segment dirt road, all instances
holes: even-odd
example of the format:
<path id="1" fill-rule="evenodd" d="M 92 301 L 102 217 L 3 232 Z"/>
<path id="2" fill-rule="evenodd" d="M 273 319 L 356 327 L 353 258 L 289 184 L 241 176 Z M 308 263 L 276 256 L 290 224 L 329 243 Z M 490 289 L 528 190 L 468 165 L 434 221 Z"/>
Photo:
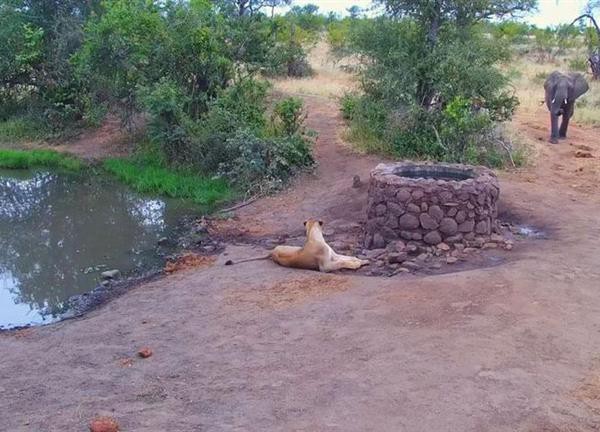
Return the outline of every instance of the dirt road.
<path id="1" fill-rule="evenodd" d="M 0 335 L 0 429 L 10 431 L 83 431 L 94 414 L 105 414 L 116 418 L 124 431 L 509 431 L 600 431 L 600 260 L 599 131 L 574 126 L 569 140 L 553 147 L 537 139 L 547 134 L 544 110 L 516 118 L 515 124 L 538 150 L 536 166 L 501 176 L 503 212 L 546 231 L 550 239 L 522 243 L 512 252 L 514 259 L 501 266 L 436 276 L 369 277 L 292 271 L 266 261 L 223 267 L 224 259 L 255 253 L 247 247 L 230 247 L 212 268 L 182 272 L 136 288 L 81 319 Z M 317 154 L 320 165 L 315 175 L 305 176 L 289 191 L 240 210 L 235 226 L 253 235 L 298 230 L 304 217 L 317 215 L 339 227 L 360 218 L 366 190 L 351 188 L 354 173 L 364 178 L 377 160 L 351 154 L 340 141 L 340 119 L 333 101 L 308 97 L 309 125 L 320 133 Z M 595 158 L 574 158 L 577 144 L 589 146 Z M 146 360 L 135 356 L 138 348 L 150 346 L 155 354 Z"/>

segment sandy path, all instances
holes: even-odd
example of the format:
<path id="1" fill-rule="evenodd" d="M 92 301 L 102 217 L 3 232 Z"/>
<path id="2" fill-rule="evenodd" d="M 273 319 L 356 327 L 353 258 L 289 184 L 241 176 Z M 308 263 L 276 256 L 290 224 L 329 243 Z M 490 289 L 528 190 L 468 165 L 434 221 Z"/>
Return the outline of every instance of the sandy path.
<path id="1" fill-rule="evenodd" d="M 574 159 L 574 145 L 588 144 L 599 157 L 598 130 L 573 127 L 569 141 L 553 147 L 536 139 L 545 136 L 546 116 L 542 110 L 529 116 L 520 115 L 514 122 L 538 150 L 537 165 L 518 173 L 502 174 L 502 207 L 520 219 L 547 230 L 551 239 L 527 242 L 513 251 L 515 260 L 503 266 L 431 277 L 380 278 L 292 271 L 267 262 L 250 263 L 231 268 L 222 266 L 223 256 L 213 268 L 183 272 L 139 287 L 80 319 L 0 336 L 0 429 L 15 431 L 82 431 L 95 413 L 115 416 L 124 431 L 283 431 L 600 431 L 600 203 L 598 181 L 598 159 Z M 318 214 L 338 226 L 360 218 L 366 189 L 351 189 L 351 175 L 365 176 L 377 160 L 355 156 L 340 145 L 340 119 L 333 102 L 307 97 L 310 126 L 321 133 L 317 149 L 320 165 L 315 175 L 306 176 L 287 192 L 261 201 L 240 211 L 234 225 L 255 234 L 294 231 L 306 216 Z M 134 357 L 138 347 L 151 346 L 155 355 L 145 360 Z M 247 248 L 228 248 L 229 257 L 251 253 Z"/>

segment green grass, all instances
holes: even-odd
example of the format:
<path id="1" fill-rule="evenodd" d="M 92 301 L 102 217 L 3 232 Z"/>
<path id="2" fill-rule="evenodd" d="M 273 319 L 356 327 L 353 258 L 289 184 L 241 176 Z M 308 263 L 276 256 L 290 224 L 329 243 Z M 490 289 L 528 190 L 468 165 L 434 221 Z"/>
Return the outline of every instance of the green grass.
<path id="1" fill-rule="evenodd" d="M 146 160 L 112 158 L 104 161 L 103 168 L 122 182 L 130 186 L 138 192 L 164 195 L 168 197 L 188 199 L 198 204 L 210 206 L 231 198 L 233 194 L 225 180 L 202 177 L 188 170 L 175 170 L 164 167 L 157 163 Z"/>
<path id="2" fill-rule="evenodd" d="M 0 142 L 12 142 L 35 141 L 43 138 L 48 134 L 40 124 L 26 118 L 13 118 L 15 119 L 10 119 L 0 122 Z"/>
<path id="3" fill-rule="evenodd" d="M 0 149 L 0 168 L 15 169 L 23 169 L 40 167 L 51 168 L 73 171 L 80 170 L 84 165 L 81 161 L 68 155 L 50 150 L 22 150 Z"/>

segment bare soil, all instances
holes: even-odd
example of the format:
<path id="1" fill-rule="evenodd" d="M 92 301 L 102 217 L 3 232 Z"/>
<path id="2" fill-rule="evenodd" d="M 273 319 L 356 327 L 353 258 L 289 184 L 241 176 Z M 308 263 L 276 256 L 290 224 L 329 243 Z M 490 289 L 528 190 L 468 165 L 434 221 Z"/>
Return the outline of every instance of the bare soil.
<path id="1" fill-rule="evenodd" d="M 569 139 L 557 145 L 546 144 L 547 120 L 545 111 L 519 115 L 513 124 L 536 149 L 535 165 L 516 172 L 500 173 L 502 214 L 545 231 L 548 239 L 519 242 L 505 264 L 432 276 L 366 277 L 349 273 L 331 275 L 281 268 L 267 260 L 224 267 L 224 260 L 263 253 L 260 249 L 232 245 L 211 265 L 191 268 L 137 287 L 84 317 L 47 326 L 0 334 L 0 428 L 9 431 L 83 431 L 98 414 L 116 418 L 123 431 L 511 431 L 600 431 L 600 264 L 599 131 L 573 125 Z M 362 219 L 367 187 L 352 189 L 352 176 L 358 174 L 365 180 L 378 159 L 354 154 L 341 141 L 342 124 L 334 101 L 308 96 L 309 125 L 320 133 L 316 149 L 319 166 L 314 174 L 304 176 L 289 190 L 239 210 L 234 221 L 220 223 L 220 230 L 253 236 L 287 234 L 301 231 L 303 219 L 313 215 L 340 230 Z M 593 158 L 575 158 L 580 145 L 588 146 Z M 154 353 L 146 360 L 135 355 L 144 346 Z"/>

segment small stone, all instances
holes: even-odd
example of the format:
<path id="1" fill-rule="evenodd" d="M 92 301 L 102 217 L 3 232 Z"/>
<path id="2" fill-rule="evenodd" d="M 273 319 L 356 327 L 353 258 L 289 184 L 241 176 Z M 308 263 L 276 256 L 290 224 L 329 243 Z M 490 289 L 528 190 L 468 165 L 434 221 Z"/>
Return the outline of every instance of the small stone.
<path id="1" fill-rule="evenodd" d="M 439 232 L 437 231 L 431 231 L 425 235 L 423 239 L 426 243 L 431 245 L 435 245 L 439 244 L 442 240 L 442 238 Z"/>
<path id="2" fill-rule="evenodd" d="M 477 248 L 467 247 L 462 251 L 467 254 L 475 252 L 479 251 L 478 250 Z"/>
<path id="3" fill-rule="evenodd" d="M 430 258 L 430 254 L 428 253 L 420 253 L 416 258 L 417 261 L 420 262 L 424 262 L 429 260 Z"/>
<path id="4" fill-rule="evenodd" d="M 575 153 L 575 157 L 578 158 L 593 158 L 593 156 L 591 153 L 591 152 L 584 150 L 577 150 Z"/>
<path id="5" fill-rule="evenodd" d="M 476 237 L 472 242 L 472 246 L 480 248 L 487 242 L 486 239 L 487 238 L 480 237 Z"/>
<path id="6" fill-rule="evenodd" d="M 403 263 L 403 266 L 407 268 L 412 270 L 416 270 L 421 268 L 421 265 L 413 261 L 407 261 Z"/>
<path id="7" fill-rule="evenodd" d="M 466 219 L 467 216 L 465 211 L 463 210 L 461 210 L 457 212 L 455 219 L 458 224 L 459 224 L 463 223 Z"/>
<path id="8" fill-rule="evenodd" d="M 498 234 L 492 234 L 490 238 L 491 241 L 499 243 L 503 243 L 504 241 L 504 237 Z"/>
<path id="9" fill-rule="evenodd" d="M 442 209 L 438 206 L 436 205 L 432 205 L 429 209 L 428 213 L 435 221 L 439 223 L 442 219 L 444 217 L 444 213 Z"/>
<path id="10" fill-rule="evenodd" d="M 360 188 L 362 185 L 362 183 L 359 175 L 354 175 L 353 178 L 353 182 L 352 187 L 355 188 Z"/>
<path id="11" fill-rule="evenodd" d="M 90 432 L 119 432 L 119 426 L 115 419 L 105 416 L 100 416 L 95 418 L 90 422 L 89 427 Z"/>
<path id="12" fill-rule="evenodd" d="M 473 240 L 475 237 L 475 233 L 473 232 L 469 232 L 465 234 L 464 234 L 463 238 L 468 241 Z"/>
<path id="13" fill-rule="evenodd" d="M 382 216 L 386 214 L 387 208 L 385 204 L 378 204 L 375 208 L 375 212 L 377 216 Z"/>
<path id="14" fill-rule="evenodd" d="M 430 264 L 430 266 L 431 268 L 436 269 L 440 269 L 442 267 L 441 263 L 437 262 Z"/>
<path id="15" fill-rule="evenodd" d="M 399 224 L 400 228 L 407 230 L 410 230 L 418 228 L 420 224 L 419 220 L 415 215 L 411 214 L 403 214 L 399 219 Z"/>
<path id="16" fill-rule="evenodd" d="M 402 238 L 406 240 L 412 240 L 412 232 L 408 231 L 401 231 L 400 236 Z"/>
<path id="17" fill-rule="evenodd" d="M 418 189 L 412 192 L 412 198 L 417 201 L 421 199 L 424 195 L 424 193 L 422 190 Z"/>
<path id="18" fill-rule="evenodd" d="M 508 251 L 512 250 L 513 249 L 513 245 L 511 244 L 507 244 L 509 243 L 505 244 L 504 249 Z"/>
<path id="19" fill-rule="evenodd" d="M 400 264 L 404 262 L 408 259 L 408 254 L 405 252 L 399 252 L 395 253 L 392 253 L 388 254 L 388 262 L 391 264 Z"/>
<path id="20" fill-rule="evenodd" d="M 148 358 L 152 356 L 153 354 L 152 350 L 149 348 L 147 347 L 141 348 L 138 352 L 139 357 L 144 358 Z"/>
<path id="21" fill-rule="evenodd" d="M 450 246 L 448 244 L 441 242 L 443 243 L 441 243 L 437 245 L 437 249 L 441 250 L 442 251 L 448 251 L 450 250 Z"/>
<path id="22" fill-rule="evenodd" d="M 406 245 L 406 252 L 409 254 L 413 255 L 418 253 L 419 251 L 419 247 L 418 245 L 413 243 L 410 243 Z"/>
<path id="23" fill-rule="evenodd" d="M 472 232 L 474 228 L 475 224 L 476 223 L 472 220 L 467 220 L 459 225 L 458 227 L 458 231 L 461 232 Z"/>
<path id="24" fill-rule="evenodd" d="M 446 258 L 446 263 L 449 264 L 455 264 L 458 260 L 458 258 L 453 256 L 451 256 Z"/>
<path id="25" fill-rule="evenodd" d="M 160 245 L 163 245 L 167 243 L 168 242 L 168 238 L 166 237 L 161 237 L 158 241 L 157 243 Z"/>
<path id="26" fill-rule="evenodd" d="M 455 243 L 454 246 L 455 249 L 460 252 L 465 250 L 465 245 L 461 243 Z"/>
<path id="27" fill-rule="evenodd" d="M 445 238 L 445 242 L 450 244 L 455 243 L 461 242 L 463 238 L 462 234 L 455 234 L 457 235 L 450 236 Z"/>
<path id="28" fill-rule="evenodd" d="M 452 217 L 456 216 L 457 212 L 458 212 L 457 208 L 453 207 L 454 208 L 451 208 L 447 211 L 447 215 L 450 217 Z"/>
<path id="29" fill-rule="evenodd" d="M 498 244 L 496 243 L 490 242 L 483 244 L 483 249 L 494 249 L 498 247 Z"/>
<path id="30" fill-rule="evenodd" d="M 387 203 L 388 210 L 392 215 L 397 217 L 400 216 L 405 213 L 405 211 L 403 207 L 399 204 L 392 202 Z"/>
<path id="31" fill-rule="evenodd" d="M 382 248 L 384 248 L 386 243 L 384 238 L 383 237 L 380 233 L 375 233 L 373 236 L 373 240 L 372 247 L 377 249 Z"/>
<path id="32" fill-rule="evenodd" d="M 404 267 L 401 267 L 396 270 L 396 273 L 409 273 L 410 271 L 409 269 Z"/>
<path id="33" fill-rule="evenodd" d="M 411 236 L 411 239 L 417 241 L 423 240 L 422 239 L 423 237 L 421 233 L 417 232 L 413 232 Z"/>
<path id="34" fill-rule="evenodd" d="M 385 261 L 383 260 L 377 260 L 376 262 L 376 266 L 379 267 L 383 267 L 385 265 Z"/>
<path id="35" fill-rule="evenodd" d="M 458 230 L 458 225 L 456 221 L 454 219 L 450 218 L 443 218 L 441 221 L 439 228 L 440 232 L 448 236 L 454 235 Z"/>
<path id="36" fill-rule="evenodd" d="M 411 213 L 420 213 L 420 207 L 415 204 L 411 203 L 409 203 L 406 207 L 407 211 Z"/>
<path id="37" fill-rule="evenodd" d="M 411 194 L 410 190 L 406 189 L 400 189 L 396 194 L 396 198 L 401 202 L 406 202 L 410 199 L 411 195 Z"/>
<path id="38" fill-rule="evenodd" d="M 100 273 L 101 278 L 106 279 L 116 279 L 120 277 L 121 273 L 118 269 L 115 269 L 106 271 Z"/>
<path id="39" fill-rule="evenodd" d="M 367 251 L 366 250 L 366 254 L 367 258 L 372 259 L 372 260 L 377 258 L 384 254 L 386 251 L 386 250 L 382 248 L 377 248 L 379 249 L 374 249 Z"/>
<path id="40" fill-rule="evenodd" d="M 406 249 L 406 245 L 403 241 L 399 240 L 397 240 L 393 242 L 395 252 L 402 252 Z"/>
<path id="41" fill-rule="evenodd" d="M 102 286 L 105 287 L 105 288 L 110 286 L 111 284 L 112 283 L 108 280 L 103 280 L 101 283 Z"/>
<path id="42" fill-rule="evenodd" d="M 427 213 L 422 213 L 419 217 L 420 223 L 423 228 L 427 230 L 433 230 L 438 228 L 439 224 Z"/>
<path id="43" fill-rule="evenodd" d="M 428 210 L 428 204 L 426 202 L 422 202 L 420 208 L 421 206 L 421 212 L 427 212 Z"/>

